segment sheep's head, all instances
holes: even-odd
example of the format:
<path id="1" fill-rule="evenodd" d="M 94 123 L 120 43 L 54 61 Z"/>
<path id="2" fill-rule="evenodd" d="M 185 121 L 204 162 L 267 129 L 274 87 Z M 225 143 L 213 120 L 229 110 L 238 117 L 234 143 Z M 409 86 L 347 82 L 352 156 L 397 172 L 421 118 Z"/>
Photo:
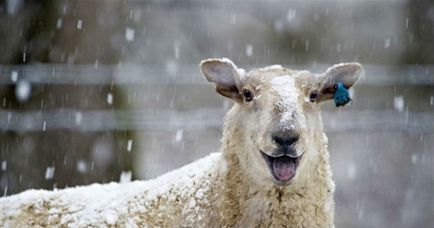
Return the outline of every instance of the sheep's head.
<path id="1" fill-rule="evenodd" d="M 235 101 L 236 105 L 232 110 L 235 121 L 228 123 L 234 125 L 242 135 L 238 142 L 243 150 L 237 151 L 241 166 L 254 179 L 262 183 L 273 182 L 280 185 L 285 185 L 297 181 L 297 177 L 302 175 L 304 165 L 308 160 L 313 160 L 318 153 L 315 149 L 315 137 L 322 136 L 322 129 L 318 103 L 332 98 L 335 91 L 335 83 L 342 82 L 346 88 L 350 88 L 358 79 L 362 71 L 361 65 L 357 63 L 348 63 L 336 65 L 321 74 L 313 74 L 307 71 L 297 71 L 284 68 L 280 66 L 272 66 L 245 72 L 228 59 L 209 59 L 201 62 L 200 67 L 207 80 L 214 83 L 218 93 Z"/>

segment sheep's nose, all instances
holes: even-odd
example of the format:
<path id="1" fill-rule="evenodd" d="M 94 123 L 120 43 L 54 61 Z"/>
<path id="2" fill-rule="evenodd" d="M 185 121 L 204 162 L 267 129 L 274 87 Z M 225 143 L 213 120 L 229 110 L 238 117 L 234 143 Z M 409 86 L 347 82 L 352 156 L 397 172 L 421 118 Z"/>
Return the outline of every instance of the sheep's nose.
<path id="1" fill-rule="evenodd" d="M 277 133 L 274 133 L 272 136 L 273 141 L 280 147 L 289 147 L 291 146 L 298 141 L 298 135 L 292 132 L 281 132 Z"/>

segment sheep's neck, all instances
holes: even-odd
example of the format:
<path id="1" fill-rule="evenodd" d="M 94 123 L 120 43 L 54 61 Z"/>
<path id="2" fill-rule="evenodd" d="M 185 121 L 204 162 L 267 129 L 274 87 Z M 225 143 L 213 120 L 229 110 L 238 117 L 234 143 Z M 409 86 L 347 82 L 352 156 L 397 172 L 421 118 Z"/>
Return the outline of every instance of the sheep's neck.
<path id="1" fill-rule="evenodd" d="M 227 180 L 227 184 L 222 191 L 224 191 L 222 208 L 231 208 L 223 218 L 230 218 L 226 223 L 231 226 L 244 227 L 250 227 L 260 224 L 267 227 L 287 224 L 291 224 L 291 227 L 301 227 L 307 224 L 313 225 L 305 227 L 313 227 L 322 223 L 321 227 L 329 227 L 325 224 L 332 224 L 333 216 L 333 203 L 332 199 L 333 183 L 327 183 L 328 178 L 321 178 L 318 174 L 312 176 L 310 180 L 303 185 L 282 187 L 274 186 L 267 188 L 260 188 L 247 180 L 244 173 L 231 167 L 238 167 L 231 162 L 237 162 L 237 157 L 232 157 L 226 174 Z M 300 213 L 303 213 L 303 220 L 304 219 L 311 217 L 312 221 L 306 221 L 302 224 L 296 224 L 297 216 L 302 216 Z M 329 175 L 325 168 L 323 163 L 318 165 L 317 173 L 323 173 Z M 308 222 L 315 222 L 314 224 Z"/>
<path id="2" fill-rule="evenodd" d="M 261 185 L 255 184 L 248 175 L 240 169 L 239 160 L 236 152 L 242 152 L 243 148 L 242 143 L 226 138 L 223 139 L 223 152 L 227 165 L 227 170 L 225 174 L 225 182 L 227 186 L 222 186 L 223 198 L 223 208 L 232 208 L 223 217 L 227 219 L 226 223 L 230 226 L 255 226 L 259 224 L 266 226 L 277 226 L 281 225 L 295 227 L 313 227 L 317 226 L 324 227 L 331 227 L 333 223 L 333 209 L 334 211 L 333 194 L 334 185 L 331 179 L 331 175 L 329 166 L 327 146 L 321 131 L 314 135 L 316 143 L 315 147 L 318 158 L 313 161 L 302 171 L 306 173 L 305 178 L 299 178 L 298 183 L 291 184 L 288 186 L 279 186 L 272 184 L 268 187 Z M 232 136 L 236 135 L 237 127 L 226 126 L 224 135 L 228 136 Z M 302 216 L 302 220 L 298 219 Z"/>

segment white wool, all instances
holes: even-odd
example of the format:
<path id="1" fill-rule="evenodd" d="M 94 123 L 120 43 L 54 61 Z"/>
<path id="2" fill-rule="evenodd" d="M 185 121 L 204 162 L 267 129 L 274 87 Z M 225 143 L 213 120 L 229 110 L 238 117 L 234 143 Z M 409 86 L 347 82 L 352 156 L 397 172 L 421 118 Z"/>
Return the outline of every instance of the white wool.
<path id="1" fill-rule="evenodd" d="M 283 110 L 283 115 L 281 116 L 280 123 L 282 127 L 293 127 L 291 121 L 293 120 L 293 116 L 297 107 L 297 92 L 295 86 L 294 78 L 287 75 L 276 77 L 271 80 L 271 84 L 274 91 L 278 94 L 277 103 L 281 110 Z"/>
<path id="2" fill-rule="evenodd" d="M 35 216 L 39 213 L 43 214 L 48 213 L 47 221 L 53 224 L 81 227 L 98 224 L 115 225 L 120 220 L 120 216 L 125 216 L 132 210 L 139 210 L 139 208 L 131 208 L 131 201 L 146 192 L 146 200 L 152 200 L 165 194 L 169 194 L 170 190 L 175 190 L 178 195 L 184 196 L 190 194 L 189 186 L 193 186 L 197 179 L 211 171 L 216 165 L 221 157 L 220 153 L 213 153 L 208 156 L 197 161 L 152 180 L 146 181 L 137 181 L 126 183 L 93 184 L 88 186 L 68 188 L 63 190 L 54 191 L 38 190 L 28 190 L 19 194 L 7 197 L 0 198 L 0 227 L 15 227 L 24 221 L 15 221 L 26 208 L 33 207 Z M 194 208 L 196 204 L 196 199 L 203 201 L 205 189 L 198 189 L 190 198 L 188 205 L 190 208 Z M 61 220 L 56 222 L 57 217 L 61 215 Z M 32 221 L 32 218 L 27 217 L 26 220 Z"/>
<path id="3" fill-rule="evenodd" d="M 271 80 L 271 86 L 272 84 L 274 90 L 278 92 L 281 97 L 287 99 L 294 99 L 298 96 L 295 90 L 295 85 L 294 78 L 288 75 L 283 75 L 285 76 L 280 76 L 276 77 Z"/>

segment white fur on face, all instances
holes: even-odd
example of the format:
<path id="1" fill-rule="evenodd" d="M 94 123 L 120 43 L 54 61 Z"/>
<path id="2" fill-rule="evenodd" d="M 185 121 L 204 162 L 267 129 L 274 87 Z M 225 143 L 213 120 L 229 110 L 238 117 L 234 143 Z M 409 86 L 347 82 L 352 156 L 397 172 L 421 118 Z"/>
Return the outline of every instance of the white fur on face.
<path id="1" fill-rule="evenodd" d="M 294 78 L 290 76 L 287 75 L 283 76 L 279 76 L 272 79 L 271 82 L 272 89 L 277 93 L 275 104 L 281 112 L 281 114 L 278 126 L 283 129 L 294 129 L 294 116 L 296 111 L 297 105 L 297 97 L 298 95 L 295 87 Z"/>
<path id="2" fill-rule="evenodd" d="M 299 141 L 295 144 L 295 149 L 299 155 L 304 154 L 307 149 L 307 140 L 310 135 L 306 120 L 305 110 L 304 109 L 305 95 L 302 89 L 298 88 L 296 81 L 298 77 L 299 72 L 288 72 L 285 74 L 279 71 L 277 76 L 272 75 L 263 77 L 255 78 L 261 82 L 260 86 L 253 84 L 249 85 L 249 81 L 245 87 L 250 88 L 261 87 L 260 91 L 255 94 L 255 101 L 243 104 L 246 108 L 242 108 L 243 112 L 241 119 L 245 128 L 243 132 L 248 134 L 243 144 L 245 152 L 240 158 L 241 164 L 251 176 L 255 179 L 257 183 L 262 183 L 269 186 L 270 182 L 275 180 L 271 174 L 269 168 L 261 154 L 260 150 L 270 155 L 276 150 L 277 146 L 272 138 L 272 134 L 277 131 L 294 131 L 300 135 Z M 301 170 L 302 164 L 300 164 L 296 177 Z M 271 71 L 275 70 L 273 66 Z M 318 113 L 312 113 L 314 116 Z"/>

